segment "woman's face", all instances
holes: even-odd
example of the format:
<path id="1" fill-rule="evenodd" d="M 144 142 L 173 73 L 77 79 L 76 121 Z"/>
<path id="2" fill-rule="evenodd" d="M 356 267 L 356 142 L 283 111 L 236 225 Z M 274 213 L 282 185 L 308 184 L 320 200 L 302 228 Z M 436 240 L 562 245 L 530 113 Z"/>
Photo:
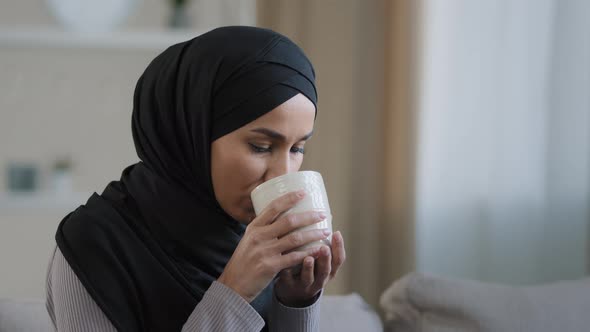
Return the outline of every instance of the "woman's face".
<path id="1" fill-rule="evenodd" d="M 298 171 L 303 161 L 304 145 L 312 134 L 315 115 L 315 108 L 313 103 L 302 94 L 298 94 L 266 114 L 238 129 L 215 140 L 212 144 L 211 158 L 212 178 L 215 195 L 217 200 L 223 209 L 231 216 L 238 221 L 245 224 L 249 223 L 255 216 L 250 194 L 255 187 L 268 180 L 287 173 Z"/>

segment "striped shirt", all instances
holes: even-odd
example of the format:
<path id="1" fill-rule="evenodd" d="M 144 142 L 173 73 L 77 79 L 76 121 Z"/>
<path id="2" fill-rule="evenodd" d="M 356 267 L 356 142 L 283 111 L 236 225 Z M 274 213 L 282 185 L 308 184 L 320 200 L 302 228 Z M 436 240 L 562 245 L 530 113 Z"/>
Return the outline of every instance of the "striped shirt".
<path id="1" fill-rule="evenodd" d="M 56 331 L 95 331 L 108 332 L 117 330 L 92 298 L 75 274 L 61 252 L 56 248 L 48 269 L 46 285 L 47 295 L 46 305 L 51 320 Z M 210 287 L 188 318 L 182 329 L 183 332 L 196 331 L 259 331 L 264 327 L 265 322 L 255 309 L 239 295 L 224 285 L 215 281 Z M 269 331 L 319 331 L 319 300 L 310 306 L 303 308 L 293 308 L 282 305 L 273 295 L 273 301 L 269 315 Z"/>

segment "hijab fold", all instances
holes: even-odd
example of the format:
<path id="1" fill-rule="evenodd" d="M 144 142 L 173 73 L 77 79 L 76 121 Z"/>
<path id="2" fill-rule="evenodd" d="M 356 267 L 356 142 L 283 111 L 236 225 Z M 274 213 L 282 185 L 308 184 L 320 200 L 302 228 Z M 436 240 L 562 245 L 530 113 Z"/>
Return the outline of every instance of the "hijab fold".
<path id="1" fill-rule="evenodd" d="M 119 331 L 179 331 L 213 281 L 219 277 L 244 233 L 245 227 L 227 214 L 215 199 L 210 172 L 210 147 L 212 142 L 265 114 L 300 92 L 317 106 L 314 69 L 300 48 L 284 36 L 269 30 L 251 27 L 223 27 L 170 47 L 152 61 L 137 82 L 133 100 L 132 131 L 136 151 L 141 161 L 126 168 L 118 181 L 110 182 L 101 195 L 93 194 L 88 201 L 63 219 L 56 233 L 58 247 L 84 286 L 105 314 Z M 251 304 L 266 321 L 272 293 L 272 282 Z"/>

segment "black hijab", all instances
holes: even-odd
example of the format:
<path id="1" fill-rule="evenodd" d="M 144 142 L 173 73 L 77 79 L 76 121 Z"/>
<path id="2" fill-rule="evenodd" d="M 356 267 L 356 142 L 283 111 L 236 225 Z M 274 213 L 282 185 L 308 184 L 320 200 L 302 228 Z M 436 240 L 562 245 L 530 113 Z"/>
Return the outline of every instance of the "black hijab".
<path id="1" fill-rule="evenodd" d="M 57 230 L 56 241 L 65 258 L 89 293 L 117 329 L 121 331 L 179 331 L 212 282 L 219 277 L 244 233 L 245 227 L 229 216 L 219 205 L 214 196 L 210 168 L 210 146 L 214 140 L 256 119 L 301 92 L 316 105 L 315 73 L 311 64 L 300 48 L 284 36 L 269 30 L 251 27 L 225 27 L 213 30 L 189 41 L 171 46 L 152 61 L 138 81 L 134 96 L 132 130 L 136 150 L 141 161 L 124 169 L 120 181 L 112 181 L 101 195 L 93 194 L 87 203 L 66 216 Z M 251 304 L 266 321 L 272 288 L 272 283 Z"/>

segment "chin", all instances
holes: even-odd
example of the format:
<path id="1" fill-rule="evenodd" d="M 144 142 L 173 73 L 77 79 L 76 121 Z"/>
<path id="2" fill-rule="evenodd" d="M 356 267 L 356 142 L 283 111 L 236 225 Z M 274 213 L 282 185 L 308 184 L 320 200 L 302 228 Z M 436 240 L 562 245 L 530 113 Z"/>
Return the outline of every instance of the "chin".
<path id="1" fill-rule="evenodd" d="M 229 204 L 220 204 L 223 210 L 232 218 L 237 221 L 241 224 L 248 225 L 256 217 L 254 209 L 251 201 L 249 197 L 242 197 L 239 199 L 234 201 Z"/>
<path id="2" fill-rule="evenodd" d="M 250 224 L 256 216 L 256 215 L 254 211 L 248 211 L 245 216 L 244 221 L 240 221 L 241 223 L 246 224 Z"/>
<path id="3" fill-rule="evenodd" d="M 241 201 L 239 213 L 239 219 L 235 219 L 238 220 L 240 223 L 248 225 L 256 216 L 252 202 L 249 196 L 247 198 Z"/>
<path id="4" fill-rule="evenodd" d="M 255 213 L 251 205 L 247 207 L 242 207 L 238 210 L 232 216 L 235 220 L 242 224 L 246 225 L 250 224 L 252 220 L 256 217 Z"/>

